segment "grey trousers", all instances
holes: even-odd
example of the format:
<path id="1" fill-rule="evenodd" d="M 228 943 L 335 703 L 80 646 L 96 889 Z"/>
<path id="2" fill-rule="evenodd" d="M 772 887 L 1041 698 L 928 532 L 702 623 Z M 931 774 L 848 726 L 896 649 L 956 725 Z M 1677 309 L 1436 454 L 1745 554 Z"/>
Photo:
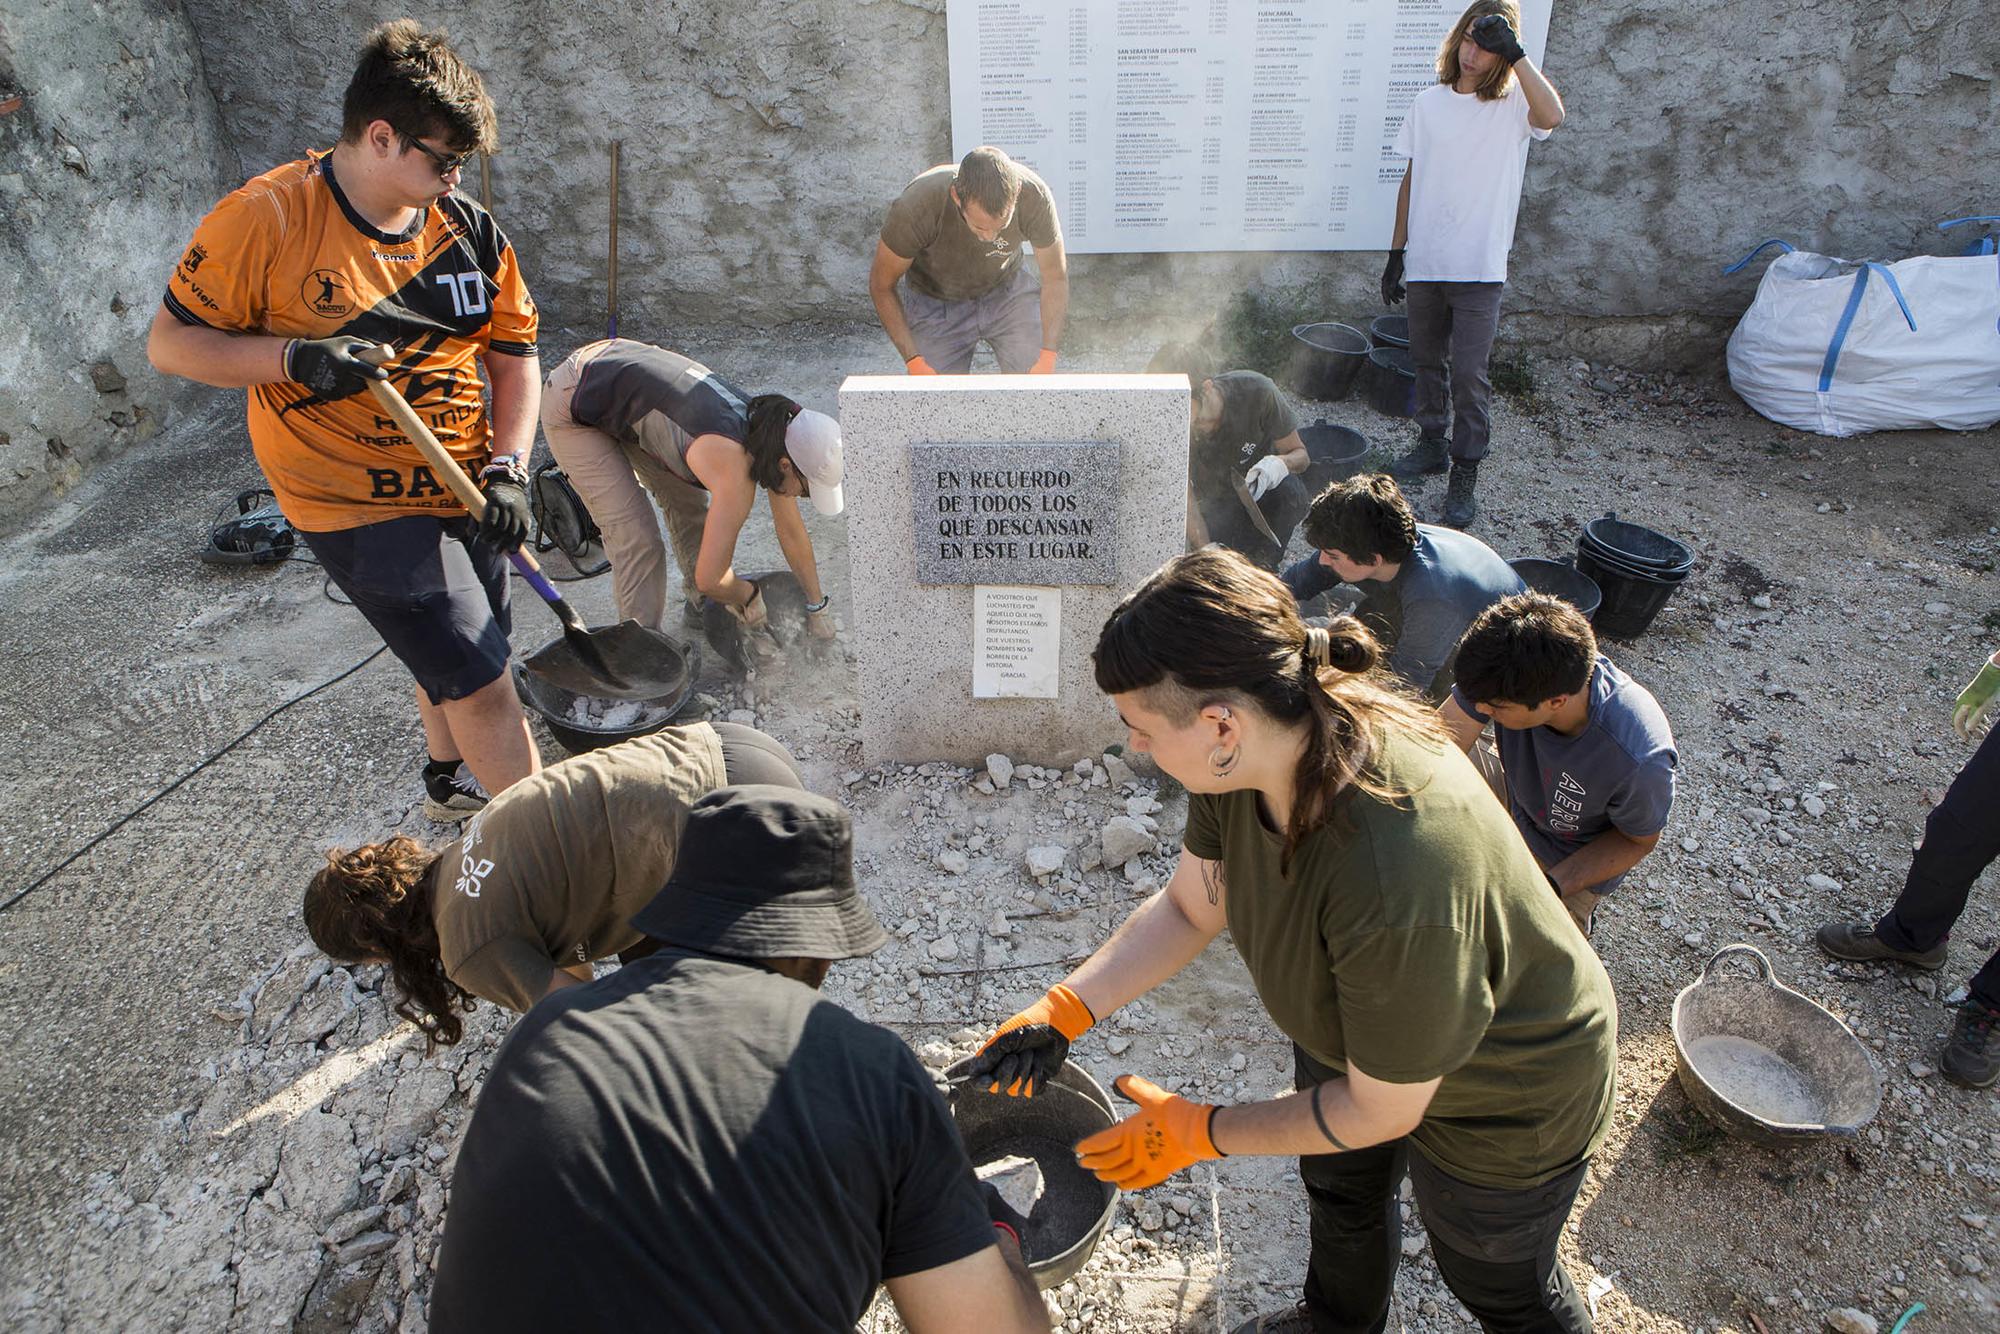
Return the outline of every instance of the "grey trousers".
<path id="1" fill-rule="evenodd" d="M 611 562 L 617 613 L 654 629 L 661 629 L 670 587 L 657 513 L 665 518 L 669 542 L 680 573 L 684 599 L 691 608 L 698 601 L 695 568 L 707 518 L 708 492 L 675 475 L 662 460 L 636 445 L 626 445 L 601 430 L 574 421 L 570 407 L 583 369 L 607 344 L 599 342 L 581 348 L 547 375 L 541 402 L 542 425 L 553 457 L 570 479 L 602 532 L 606 556 Z"/>
<path id="2" fill-rule="evenodd" d="M 1451 457 L 1475 463 L 1488 453 L 1490 428 L 1488 363 L 1498 321 L 1503 282 L 1410 282 L 1406 286 L 1411 354 L 1417 377 L 1416 421 L 1424 438 L 1449 439 Z"/>
<path id="3" fill-rule="evenodd" d="M 1040 355 L 1042 344 L 1039 272 L 1033 257 L 1024 257 L 1009 278 L 987 293 L 970 300 L 946 302 L 917 291 L 906 282 L 900 291 L 905 315 L 919 354 L 940 374 L 964 374 L 969 370 L 976 347 L 983 340 L 991 347 L 1003 373 L 1027 373 Z"/>

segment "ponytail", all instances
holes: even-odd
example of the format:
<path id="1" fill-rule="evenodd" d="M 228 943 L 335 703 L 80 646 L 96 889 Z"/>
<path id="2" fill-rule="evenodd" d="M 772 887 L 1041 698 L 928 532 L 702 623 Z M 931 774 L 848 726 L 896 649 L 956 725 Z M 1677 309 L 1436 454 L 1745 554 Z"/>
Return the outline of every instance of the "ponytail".
<path id="1" fill-rule="evenodd" d="M 747 429 L 744 445 L 749 458 L 750 475 L 756 486 L 773 491 L 784 484 L 784 474 L 780 465 L 788 456 L 786 450 L 786 434 L 792 420 L 801 410 L 800 404 L 781 394 L 763 394 L 752 398 L 747 409 Z"/>

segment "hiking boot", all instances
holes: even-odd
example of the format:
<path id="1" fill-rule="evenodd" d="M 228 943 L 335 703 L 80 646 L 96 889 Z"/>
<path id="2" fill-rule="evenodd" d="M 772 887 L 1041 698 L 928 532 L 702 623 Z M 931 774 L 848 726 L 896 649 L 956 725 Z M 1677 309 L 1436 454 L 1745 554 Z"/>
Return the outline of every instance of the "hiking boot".
<path id="1" fill-rule="evenodd" d="M 1400 457 L 1390 462 L 1387 471 L 1399 481 L 1408 481 L 1424 476 L 1445 472 L 1450 465 L 1447 443 L 1444 438 L 1420 435 L 1417 443 Z"/>
<path id="2" fill-rule="evenodd" d="M 2000 1012 L 1988 1008 L 1969 996 L 1962 1004 L 1951 1036 L 1941 1051 L 1939 1068 L 1946 1077 L 1963 1086 L 1978 1089 L 1989 1088 L 2000 1078 Z"/>
<path id="3" fill-rule="evenodd" d="M 1474 495 L 1478 465 L 1477 461 L 1455 460 L 1451 462 L 1447 492 L 1441 516 L 1442 525 L 1457 529 L 1464 529 L 1477 516 L 1477 505 Z"/>
<path id="4" fill-rule="evenodd" d="M 1881 939 L 1871 924 L 1854 922 L 1826 924 L 1816 932 L 1815 939 L 1822 951 L 1836 959 L 1848 961 L 1897 961 L 1928 971 L 1934 971 L 1945 965 L 1947 954 L 1947 942 L 1942 941 L 1926 951 L 1896 950 Z"/>
<path id="5" fill-rule="evenodd" d="M 423 813 L 435 823 L 450 824 L 460 822 L 475 814 L 487 804 L 489 796 L 463 761 L 440 762 L 432 761 L 425 766 L 424 775 L 426 794 Z"/>
<path id="6" fill-rule="evenodd" d="M 1312 1334 L 1314 1326 L 1310 1312 L 1305 1302 L 1301 1300 L 1289 1307 L 1257 1316 L 1236 1326 L 1232 1334 Z"/>

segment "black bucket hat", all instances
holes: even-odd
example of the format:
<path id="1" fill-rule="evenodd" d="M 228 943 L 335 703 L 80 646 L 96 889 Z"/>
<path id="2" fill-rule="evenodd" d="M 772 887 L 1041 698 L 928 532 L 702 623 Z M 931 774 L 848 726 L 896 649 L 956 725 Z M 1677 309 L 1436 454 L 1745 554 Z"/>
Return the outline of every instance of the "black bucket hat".
<path id="1" fill-rule="evenodd" d="M 883 946 L 889 938 L 853 885 L 851 820 L 844 809 L 830 799 L 797 789 L 768 785 L 722 787 L 699 799 L 691 809 L 674 870 L 657 896 L 631 920 L 635 928 L 667 944 L 740 958 L 806 958 L 834 960 L 864 956 Z"/>

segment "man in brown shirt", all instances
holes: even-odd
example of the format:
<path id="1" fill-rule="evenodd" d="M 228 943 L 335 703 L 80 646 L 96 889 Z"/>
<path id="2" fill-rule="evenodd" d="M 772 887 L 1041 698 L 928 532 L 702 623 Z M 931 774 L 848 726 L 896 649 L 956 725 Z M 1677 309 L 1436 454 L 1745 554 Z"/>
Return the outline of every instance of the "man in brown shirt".
<path id="1" fill-rule="evenodd" d="M 1051 191 L 1038 175 L 992 146 L 973 149 L 956 167 L 947 162 L 912 180 L 888 211 L 870 272 L 870 295 L 882 324 L 911 374 L 966 374 L 978 343 L 987 342 L 1004 373 L 1053 372 L 1068 302 L 1068 277 L 1060 227 Z M 1033 246 L 1034 268 L 1022 263 L 1022 243 Z"/>

